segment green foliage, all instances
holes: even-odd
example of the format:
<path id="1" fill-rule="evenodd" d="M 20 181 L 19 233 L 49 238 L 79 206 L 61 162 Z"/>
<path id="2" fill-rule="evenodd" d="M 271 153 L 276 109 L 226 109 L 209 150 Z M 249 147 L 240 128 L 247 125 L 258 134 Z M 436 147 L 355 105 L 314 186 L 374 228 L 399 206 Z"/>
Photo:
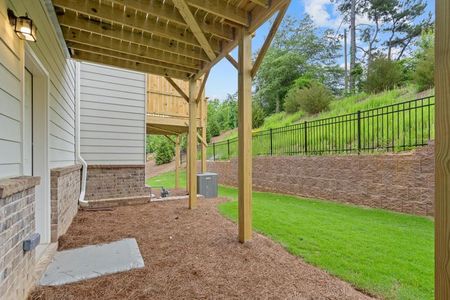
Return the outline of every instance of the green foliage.
<path id="1" fill-rule="evenodd" d="M 261 126 L 264 122 L 265 117 L 265 113 L 263 109 L 259 103 L 255 101 L 252 101 L 252 128 L 257 128 Z"/>
<path id="2" fill-rule="evenodd" d="M 207 135 L 214 137 L 220 135 L 221 132 L 226 130 L 233 129 L 237 127 L 237 102 L 236 95 L 230 95 L 223 101 L 216 99 L 208 101 L 207 130 Z"/>
<path id="3" fill-rule="evenodd" d="M 318 30 L 315 26 L 313 20 L 307 14 L 303 19 L 299 20 L 288 17 L 285 18 L 280 29 L 276 35 L 273 44 L 269 49 L 255 79 L 255 85 L 256 91 L 255 98 L 261 105 L 268 114 L 278 112 L 283 108 L 285 96 L 292 85 L 298 77 L 308 77 L 323 83 L 337 93 L 342 85 L 342 70 L 337 63 L 337 59 L 340 54 L 340 44 L 338 40 L 334 38 L 335 34 L 330 30 L 326 30 L 318 34 Z"/>
<path id="4" fill-rule="evenodd" d="M 434 36 L 434 31 L 426 31 L 422 36 L 421 40 L 419 44 L 419 48 L 416 53 L 415 57 L 416 67 L 412 77 L 417 86 L 419 91 L 423 91 L 430 88 L 434 87 L 434 79 L 435 59 Z"/>
<path id="5" fill-rule="evenodd" d="M 286 112 L 290 113 L 294 113 L 300 110 L 302 110 L 310 114 L 315 114 L 319 113 L 328 109 L 331 101 L 333 100 L 333 96 L 331 92 L 323 85 L 317 82 L 313 81 L 309 83 L 310 84 L 305 83 L 305 87 L 301 89 L 294 85 L 292 89 L 289 91 L 285 101 L 285 108 Z"/>
<path id="6" fill-rule="evenodd" d="M 391 90 L 401 85 L 404 77 L 403 74 L 402 65 L 399 63 L 388 59 L 383 57 L 375 59 L 370 63 L 366 81 L 364 85 L 366 92 L 371 93 L 378 93 L 387 90 Z"/>
<path id="7" fill-rule="evenodd" d="M 174 157 L 175 153 L 175 150 L 172 142 L 170 142 L 165 136 L 163 140 L 162 138 L 157 149 L 156 150 L 156 154 L 155 161 L 157 165 L 165 164 L 171 162 Z"/>

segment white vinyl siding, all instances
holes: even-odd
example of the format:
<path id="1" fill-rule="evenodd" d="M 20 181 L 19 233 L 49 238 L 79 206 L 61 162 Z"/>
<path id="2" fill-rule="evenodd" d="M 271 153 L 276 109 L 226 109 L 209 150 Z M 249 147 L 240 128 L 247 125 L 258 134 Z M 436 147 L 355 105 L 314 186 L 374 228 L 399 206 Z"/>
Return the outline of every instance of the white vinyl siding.
<path id="1" fill-rule="evenodd" d="M 88 164 L 143 164 L 145 155 L 145 102 L 146 98 L 145 83 L 145 74 L 87 63 L 81 63 L 80 81 L 81 115 L 81 154 Z"/>
<path id="2" fill-rule="evenodd" d="M 10 27 L 6 13 L 6 3 L 2 0 L 0 0 L 0 179 L 10 177 L 22 175 L 22 102 L 23 54 L 23 49 L 22 42 L 16 38 L 15 34 L 9 29 Z"/>
<path id="3" fill-rule="evenodd" d="M 42 1 L 16 0 L 12 1 L 0 0 L 0 178 L 5 178 L 23 175 L 23 139 L 22 135 L 23 125 L 23 87 L 25 52 L 25 42 L 29 45 L 46 70 L 49 74 L 48 116 L 49 120 L 49 168 L 60 167 L 74 164 L 75 160 L 75 110 L 74 106 L 75 100 L 75 63 L 66 57 L 58 42 L 55 31 L 47 16 L 45 6 Z M 14 10 L 17 16 L 28 14 L 38 29 L 37 34 L 37 41 L 33 43 L 21 41 L 15 34 L 10 26 L 6 13 L 8 7 Z"/>

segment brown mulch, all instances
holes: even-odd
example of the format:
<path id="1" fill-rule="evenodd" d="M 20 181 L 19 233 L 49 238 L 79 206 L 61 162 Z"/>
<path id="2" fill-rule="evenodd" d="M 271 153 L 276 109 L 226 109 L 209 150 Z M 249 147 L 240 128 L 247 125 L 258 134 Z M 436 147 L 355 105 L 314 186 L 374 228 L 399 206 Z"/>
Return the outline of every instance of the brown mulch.
<path id="1" fill-rule="evenodd" d="M 145 268 L 130 271 L 57 287 L 38 287 L 33 292 L 30 299 L 212 299 L 357 299 L 371 299 L 346 283 L 286 252 L 280 245 L 265 237 L 255 233 L 252 241 L 245 244 L 237 243 L 237 225 L 219 215 L 216 205 L 225 199 L 214 200 L 199 200 L 199 207 L 194 210 L 188 210 L 186 201 L 171 201 L 116 208 L 112 211 L 79 211 L 67 234 L 60 238 L 59 250 L 100 243 L 104 243 L 132 237 L 136 238 L 145 263 Z"/>

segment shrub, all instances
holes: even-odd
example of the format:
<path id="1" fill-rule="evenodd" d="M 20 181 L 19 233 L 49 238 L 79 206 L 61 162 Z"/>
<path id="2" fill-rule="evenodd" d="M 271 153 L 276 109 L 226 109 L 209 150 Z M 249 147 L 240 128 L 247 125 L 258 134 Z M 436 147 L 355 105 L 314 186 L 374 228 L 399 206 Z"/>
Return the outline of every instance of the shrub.
<path id="1" fill-rule="evenodd" d="M 252 128 L 258 128 L 262 126 L 264 122 L 265 118 L 265 114 L 264 110 L 260 104 L 256 101 L 253 101 L 252 104 Z"/>
<path id="2" fill-rule="evenodd" d="M 171 162 L 175 154 L 174 148 L 173 144 L 166 139 L 167 140 L 161 140 L 161 141 L 156 150 L 156 154 L 155 161 L 157 165 L 165 164 Z"/>
<path id="3" fill-rule="evenodd" d="M 373 60 L 369 65 L 368 70 L 367 79 L 364 85 L 366 92 L 371 93 L 377 93 L 382 92 L 387 90 L 391 90 L 401 85 L 404 77 L 402 67 L 402 65 L 396 62 L 390 60 L 386 58 L 381 57 Z"/>
<path id="4" fill-rule="evenodd" d="M 423 55 L 418 60 L 415 71 L 413 77 L 414 81 L 418 87 L 419 91 L 423 91 L 430 88 L 434 87 L 434 76 L 435 62 L 434 47 L 430 47 L 424 51 Z"/>
<path id="5" fill-rule="evenodd" d="M 333 96 L 330 90 L 329 90 L 323 85 L 317 82 L 311 82 L 308 87 L 301 89 L 295 86 L 291 89 L 289 91 L 285 99 L 285 104 L 284 108 L 287 113 L 294 113 L 300 110 L 302 110 L 310 114 L 316 114 L 328 109 L 330 103 L 333 99 Z"/>
<path id="6" fill-rule="evenodd" d="M 209 132 L 210 136 L 215 137 L 220 135 L 220 133 L 221 133 L 219 124 L 216 118 L 214 117 L 210 118 L 212 119 L 208 119 L 207 130 Z"/>

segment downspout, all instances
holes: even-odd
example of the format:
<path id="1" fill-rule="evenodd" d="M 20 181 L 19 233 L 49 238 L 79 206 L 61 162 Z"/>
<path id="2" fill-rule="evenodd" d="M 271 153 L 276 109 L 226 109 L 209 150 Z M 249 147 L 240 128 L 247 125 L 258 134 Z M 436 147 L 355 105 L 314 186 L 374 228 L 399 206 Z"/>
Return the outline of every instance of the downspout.
<path id="1" fill-rule="evenodd" d="M 80 96 L 80 63 L 76 61 L 75 68 L 76 78 L 75 88 L 75 92 L 76 120 L 76 158 L 78 162 L 82 164 L 81 187 L 80 195 L 79 198 L 79 202 L 80 206 L 88 206 L 89 202 L 84 199 L 85 198 L 87 175 L 87 168 L 88 166 L 85 160 L 82 158 L 81 153 L 80 145 L 81 141 L 80 134 L 80 111 L 81 113 L 80 104 L 81 101 Z"/>

